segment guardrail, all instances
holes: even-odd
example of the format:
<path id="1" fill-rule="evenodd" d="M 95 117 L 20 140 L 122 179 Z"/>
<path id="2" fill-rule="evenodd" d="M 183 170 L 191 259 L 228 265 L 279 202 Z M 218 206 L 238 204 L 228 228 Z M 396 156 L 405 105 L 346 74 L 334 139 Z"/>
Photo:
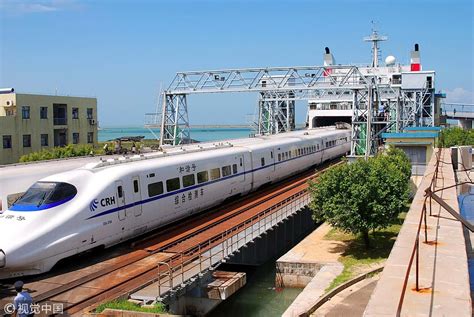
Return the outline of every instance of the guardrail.
<path id="1" fill-rule="evenodd" d="M 472 180 L 465 182 L 458 183 L 454 185 L 436 189 L 440 164 L 452 164 L 441 161 L 441 155 L 442 147 L 435 153 L 436 157 L 436 163 L 434 172 L 429 186 L 425 189 L 424 202 L 418 225 L 415 241 L 406 272 L 397 310 L 397 316 L 400 316 L 404 301 L 410 273 L 412 268 L 413 262 L 415 259 L 415 269 L 416 291 L 420 291 L 419 282 L 419 272 L 420 268 L 419 263 L 420 234 L 423 221 L 424 225 L 424 243 L 428 245 L 427 232 L 427 209 L 429 204 L 429 216 L 432 216 L 432 200 L 435 200 L 442 208 L 446 210 L 465 226 L 468 229 L 472 232 L 474 232 L 474 226 L 471 224 L 452 208 L 440 197 L 436 193 L 447 189 L 452 188 L 466 184 L 474 184 Z M 464 166 L 462 171 L 467 171 L 471 169 Z"/>
<path id="2" fill-rule="evenodd" d="M 461 112 L 468 112 L 473 113 L 474 111 L 474 104 L 451 103 L 442 103 L 441 106 L 441 112 L 442 114 L 446 112 L 444 111 L 454 112 L 452 111 Z"/>
<path id="3" fill-rule="evenodd" d="M 292 195 L 272 206 L 222 232 L 211 237 L 205 241 L 182 252 L 177 253 L 170 258 L 163 262 L 158 262 L 158 276 L 156 280 L 158 287 L 159 300 L 163 299 L 161 296 L 167 293 L 172 293 L 173 288 L 180 286 L 187 280 L 193 279 L 207 269 L 211 269 L 227 259 L 230 255 L 242 247 L 267 231 L 278 223 L 289 217 L 308 204 L 310 200 L 310 196 L 306 188 Z"/>

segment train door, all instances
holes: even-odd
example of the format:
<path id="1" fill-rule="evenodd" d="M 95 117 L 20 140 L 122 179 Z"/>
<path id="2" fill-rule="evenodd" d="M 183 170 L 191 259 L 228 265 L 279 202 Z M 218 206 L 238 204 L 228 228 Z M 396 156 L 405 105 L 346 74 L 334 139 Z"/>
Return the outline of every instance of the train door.
<path id="1" fill-rule="evenodd" d="M 273 165 L 273 169 L 271 170 L 275 171 L 276 169 L 276 161 L 275 156 L 276 156 L 275 154 L 276 152 L 274 148 L 273 148 L 270 153 L 271 164 Z"/>
<path id="2" fill-rule="evenodd" d="M 244 163 L 245 162 L 244 157 L 244 155 L 240 155 L 238 158 L 238 162 L 239 166 L 238 170 L 242 173 L 242 177 L 240 177 L 240 181 L 243 182 L 245 181 L 246 175 L 246 171 Z"/>
<path id="3" fill-rule="evenodd" d="M 140 216 L 142 213 L 142 206 L 141 201 L 142 199 L 141 194 L 141 190 L 140 185 L 139 176 L 136 176 L 132 177 L 132 199 L 134 204 L 133 208 L 133 212 L 136 217 Z"/>
<path id="4" fill-rule="evenodd" d="M 115 182 L 116 186 L 116 190 L 117 202 L 118 208 L 125 206 L 125 198 L 123 186 L 123 182 L 120 180 L 119 180 Z M 118 217 L 120 221 L 121 221 L 125 220 L 127 215 L 126 213 L 126 209 L 125 208 L 123 209 L 119 209 L 118 213 Z"/>

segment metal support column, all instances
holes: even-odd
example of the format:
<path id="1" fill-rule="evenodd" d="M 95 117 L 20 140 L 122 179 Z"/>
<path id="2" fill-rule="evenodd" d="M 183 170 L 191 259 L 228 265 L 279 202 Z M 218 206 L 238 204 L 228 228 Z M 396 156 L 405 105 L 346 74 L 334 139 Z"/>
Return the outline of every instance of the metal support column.
<path id="1" fill-rule="evenodd" d="M 190 142 L 190 129 L 188 115 L 186 94 L 168 94 L 164 91 L 163 99 L 160 145 L 176 145 L 185 144 Z"/>

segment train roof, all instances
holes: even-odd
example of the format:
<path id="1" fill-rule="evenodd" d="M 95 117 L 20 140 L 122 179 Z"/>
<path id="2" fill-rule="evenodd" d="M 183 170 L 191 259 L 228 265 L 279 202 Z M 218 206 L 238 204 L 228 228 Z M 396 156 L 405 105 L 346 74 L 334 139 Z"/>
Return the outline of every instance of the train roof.
<path id="1" fill-rule="evenodd" d="M 249 138 L 232 139 L 215 142 L 207 142 L 171 147 L 165 147 L 160 151 L 138 155 L 115 158 L 100 161 L 87 164 L 82 168 L 93 170 L 106 167 L 110 167 L 138 161 L 148 160 L 171 157 L 175 160 L 181 155 L 186 154 L 195 153 L 197 158 L 201 157 L 200 153 L 210 151 L 226 150 L 237 153 L 242 151 L 242 148 L 247 148 L 254 150 L 263 145 L 267 146 L 273 143 L 276 145 L 281 144 L 283 140 L 288 140 L 288 142 L 293 142 L 297 139 L 305 140 L 316 136 L 320 137 L 332 135 L 337 131 L 343 133 L 349 131 L 344 129 L 337 129 L 333 126 L 321 128 L 292 131 L 273 135 L 257 136 Z"/>

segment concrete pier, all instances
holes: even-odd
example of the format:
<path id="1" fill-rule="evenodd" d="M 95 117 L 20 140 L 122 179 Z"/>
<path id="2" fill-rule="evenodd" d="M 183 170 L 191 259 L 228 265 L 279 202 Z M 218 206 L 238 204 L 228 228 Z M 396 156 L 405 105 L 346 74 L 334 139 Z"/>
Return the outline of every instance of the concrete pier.
<path id="1" fill-rule="evenodd" d="M 279 259 L 276 264 L 277 268 L 276 285 L 280 287 L 300 287 L 304 288 L 302 291 L 284 313 L 283 316 L 290 317 L 303 315 L 309 311 L 323 294 L 332 281 L 343 271 L 343 265 L 337 261 L 341 253 L 335 250 L 339 249 L 341 242 L 329 240 L 324 240 L 324 236 L 328 233 L 331 228 L 328 224 L 322 224 L 319 228 L 315 230 L 303 240 Z"/>
<path id="2" fill-rule="evenodd" d="M 429 187 L 435 169 L 436 157 L 433 155 L 394 246 L 386 263 L 385 267 L 364 313 L 365 317 L 380 316 L 395 316 L 400 305 L 401 308 L 400 316 L 472 316 L 472 310 L 465 240 L 463 234 L 463 225 L 433 200 L 432 205 L 432 216 L 427 215 L 427 237 L 428 243 L 424 243 L 424 223 L 420 229 L 419 260 L 419 291 L 416 290 L 416 257 L 410 270 L 407 285 L 404 284 L 410 260 L 416 241 L 417 233 L 424 202 L 424 189 Z M 452 167 L 450 154 L 448 148 L 441 151 L 441 161 L 435 189 L 447 188 L 456 184 L 455 176 Z M 437 193 L 447 204 L 459 213 L 456 188 L 452 187 Z M 402 295 L 405 290 L 404 299 Z"/>

